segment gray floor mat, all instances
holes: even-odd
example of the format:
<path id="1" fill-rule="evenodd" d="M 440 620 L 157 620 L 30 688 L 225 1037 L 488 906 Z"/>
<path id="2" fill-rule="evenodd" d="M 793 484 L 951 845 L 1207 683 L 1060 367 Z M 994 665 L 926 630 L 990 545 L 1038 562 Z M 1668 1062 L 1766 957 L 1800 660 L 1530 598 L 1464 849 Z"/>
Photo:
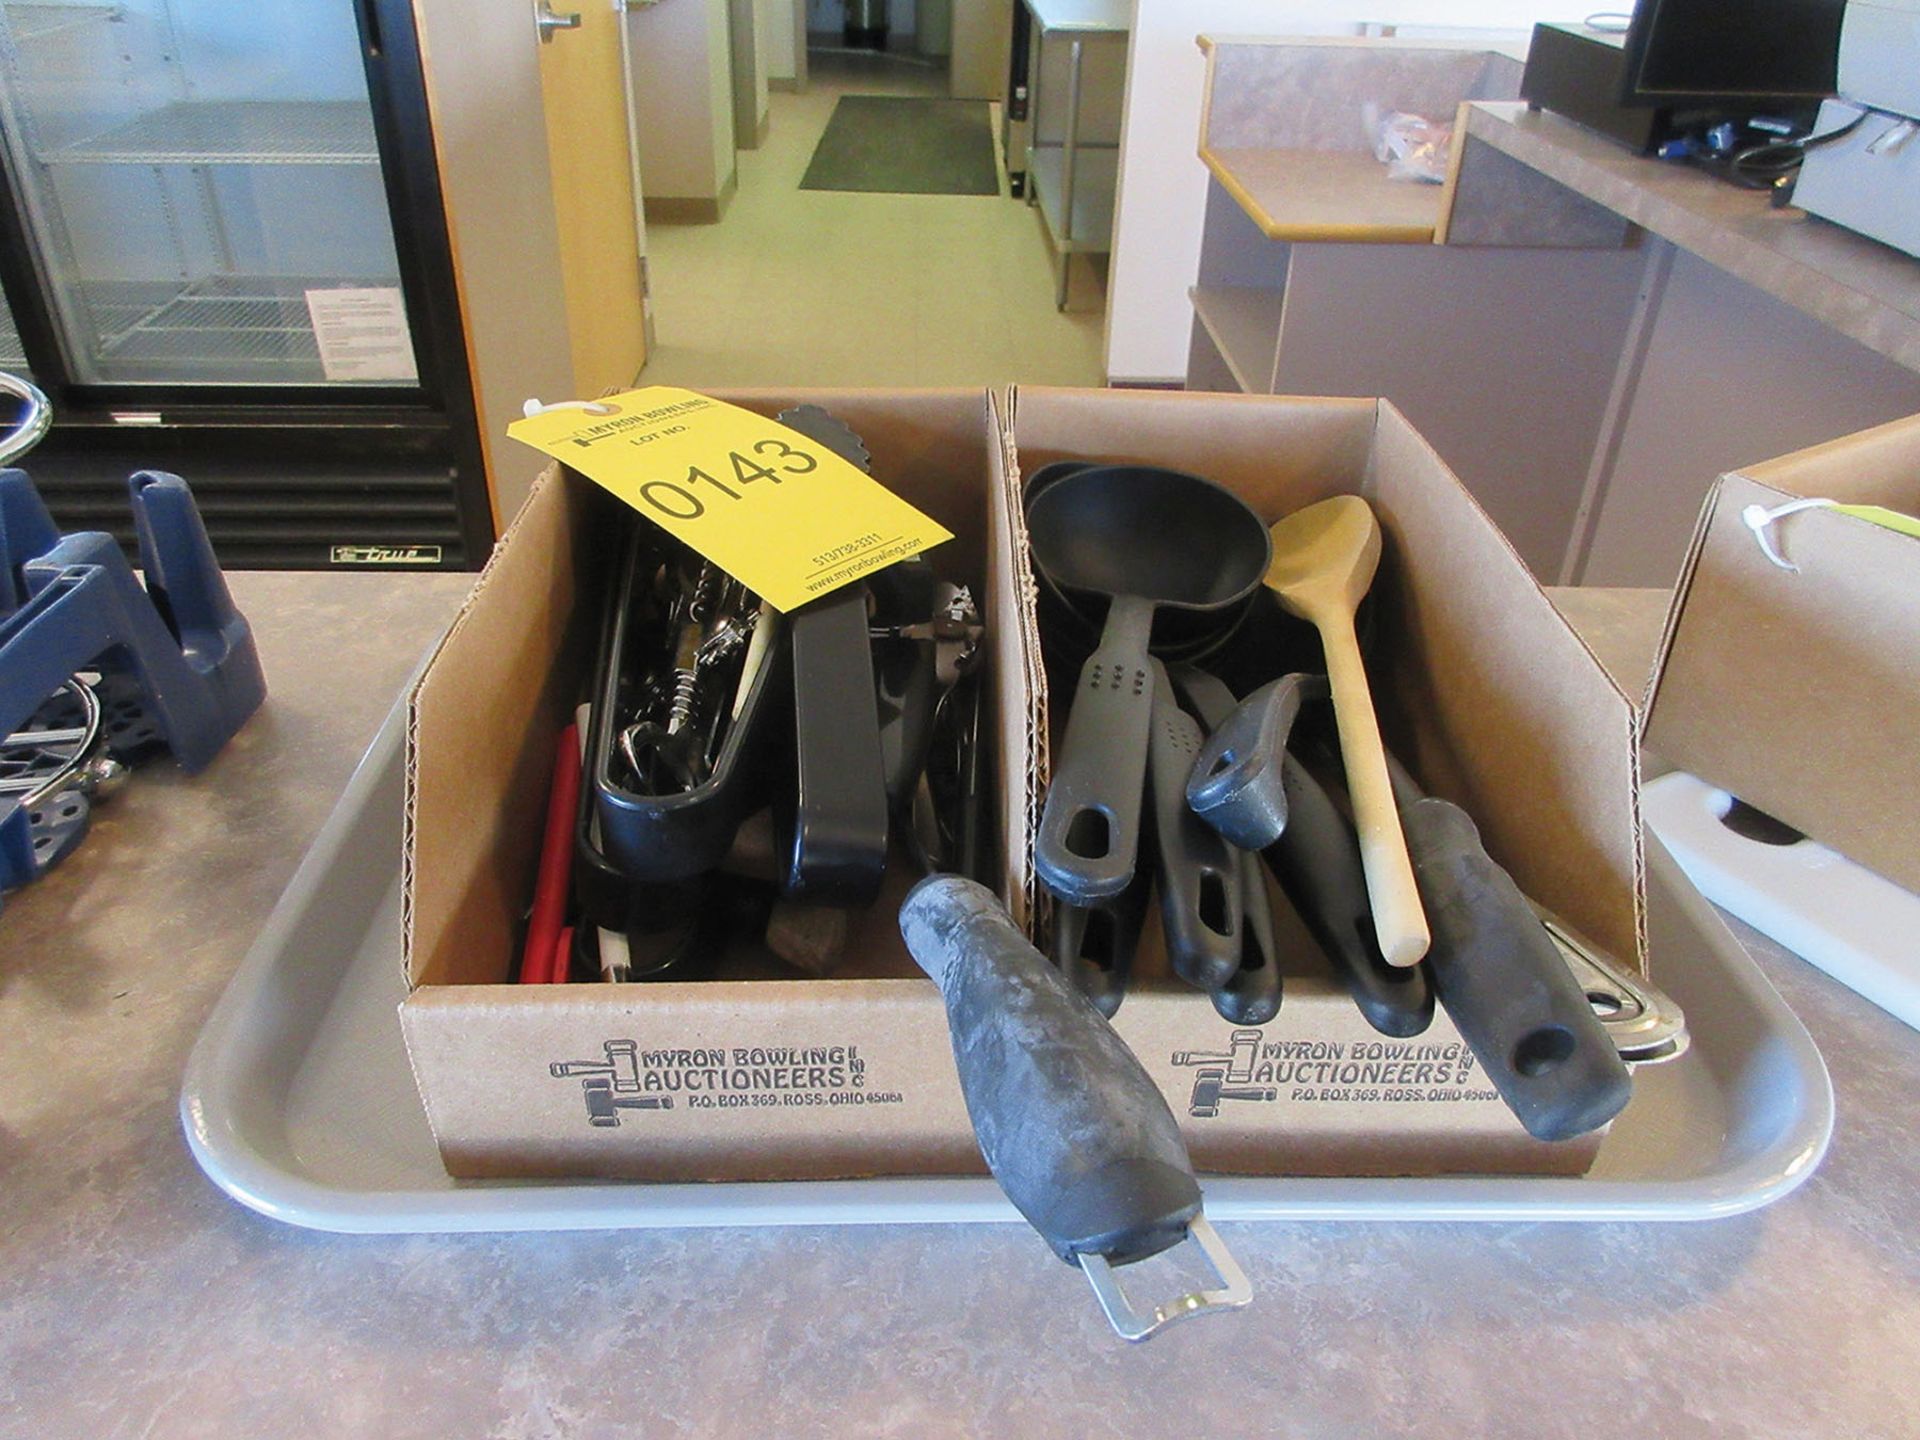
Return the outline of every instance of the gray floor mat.
<path id="1" fill-rule="evenodd" d="M 917 97 L 848 95 L 840 98 L 801 182 L 801 189 L 920 194 L 994 195 L 999 191 L 988 105 L 984 102 Z"/>

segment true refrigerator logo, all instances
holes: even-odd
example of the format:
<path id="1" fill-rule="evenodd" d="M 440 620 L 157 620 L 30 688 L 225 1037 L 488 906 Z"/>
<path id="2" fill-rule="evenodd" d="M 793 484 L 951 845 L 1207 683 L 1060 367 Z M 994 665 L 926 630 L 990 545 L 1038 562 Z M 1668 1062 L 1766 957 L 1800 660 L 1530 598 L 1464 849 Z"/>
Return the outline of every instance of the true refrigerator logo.
<path id="1" fill-rule="evenodd" d="M 383 546 L 359 544 L 343 544 L 330 547 L 330 563 L 340 565 L 414 566 L 439 565 L 442 561 L 443 549 L 440 545 L 417 544 Z"/>
<path id="2" fill-rule="evenodd" d="M 1232 1102 L 1344 1103 L 1460 1102 L 1497 1098 L 1487 1085 L 1472 1086 L 1477 1064 L 1470 1049 L 1459 1041 L 1434 1042 L 1384 1039 L 1359 1041 L 1271 1040 L 1255 1029 L 1236 1029 L 1223 1050 L 1173 1051 L 1170 1064 L 1196 1070 L 1188 1113 L 1195 1118 L 1214 1119 Z"/>

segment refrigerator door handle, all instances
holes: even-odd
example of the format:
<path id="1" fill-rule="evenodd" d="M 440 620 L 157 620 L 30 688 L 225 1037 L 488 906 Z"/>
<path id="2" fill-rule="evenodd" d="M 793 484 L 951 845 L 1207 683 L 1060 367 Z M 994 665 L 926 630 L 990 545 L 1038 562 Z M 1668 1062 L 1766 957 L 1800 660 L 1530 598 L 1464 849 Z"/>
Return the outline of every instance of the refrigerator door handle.
<path id="1" fill-rule="evenodd" d="M 20 400 L 27 407 L 10 430 L 0 437 L 0 465 L 10 464 L 38 444 L 51 426 L 52 410 L 45 394 L 31 382 L 10 374 L 0 373 L 0 392 Z"/>

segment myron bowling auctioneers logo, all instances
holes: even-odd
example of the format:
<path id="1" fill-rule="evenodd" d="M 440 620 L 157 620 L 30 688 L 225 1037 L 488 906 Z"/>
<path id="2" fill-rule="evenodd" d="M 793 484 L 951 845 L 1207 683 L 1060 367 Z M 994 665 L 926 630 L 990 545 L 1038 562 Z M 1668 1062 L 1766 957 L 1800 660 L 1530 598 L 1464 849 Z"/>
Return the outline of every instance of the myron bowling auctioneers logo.
<path id="1" fill-rule="evenodd" d="M 1476 1060 L 1463 1042 L 1372 1038 L 1361 1040 L 1270 1039 L 1257 1029 L 1234 1029 L 1224 1049 L 1173 1051 L 1169 1063 L 1196 1070 L 1187 1113 L 1198 1119 L 1217 1119 L 1230 1102 L 1306 1104 L 1448 1104 L 1497 1100 L 1497 1094 L 1484 1079 L 1476 1076 Z"/>
<path id="2" fill-rule="evenodd" d="M 551 1061 L 548 1068 L 554 1078 L 579 1078 L 590 1125 L 617 1129 L 626 1111 L 729 1111 L 894 1105 L 906 1103 L 902 1091 L 876 1087 L 858 1046 L 850 1044 L 671 1047 L 640 1050 L 635 1041 L 622 1038 L 603 1042 L 603 1059 Z"/>
<path id="3" fill-rule="evenodd" d="M 672 1095 L 644 1094 L 639 1072 L 637 1045 L 633 1040 L 610 1040 L 603 1044 L 604 1060 L 554 1061 L 549 1066 L 550 1074 L 557 1078 L 580 1077 L 588 1122 L 595 1127 L 619 1127 L 622 1111 L 667 1110 L 672 1108 Z"/>

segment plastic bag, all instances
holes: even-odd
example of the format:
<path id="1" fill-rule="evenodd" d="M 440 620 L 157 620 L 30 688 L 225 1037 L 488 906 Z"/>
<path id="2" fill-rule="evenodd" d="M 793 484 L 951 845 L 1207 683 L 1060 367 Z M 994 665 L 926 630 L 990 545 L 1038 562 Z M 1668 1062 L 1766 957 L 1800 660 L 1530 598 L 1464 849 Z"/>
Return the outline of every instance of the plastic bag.
<path id="1" fill-rule="evenodd" d="M 1362 122 L 1369 143 L 1378 159 L 1388 165 L 1389 179 L 1438 184 L 1444 183 L 1449 166 L 1454 125 L 1399 111 L 1382 111 L 1377 103 L 1369 101 L 1362 106 Z"/>

